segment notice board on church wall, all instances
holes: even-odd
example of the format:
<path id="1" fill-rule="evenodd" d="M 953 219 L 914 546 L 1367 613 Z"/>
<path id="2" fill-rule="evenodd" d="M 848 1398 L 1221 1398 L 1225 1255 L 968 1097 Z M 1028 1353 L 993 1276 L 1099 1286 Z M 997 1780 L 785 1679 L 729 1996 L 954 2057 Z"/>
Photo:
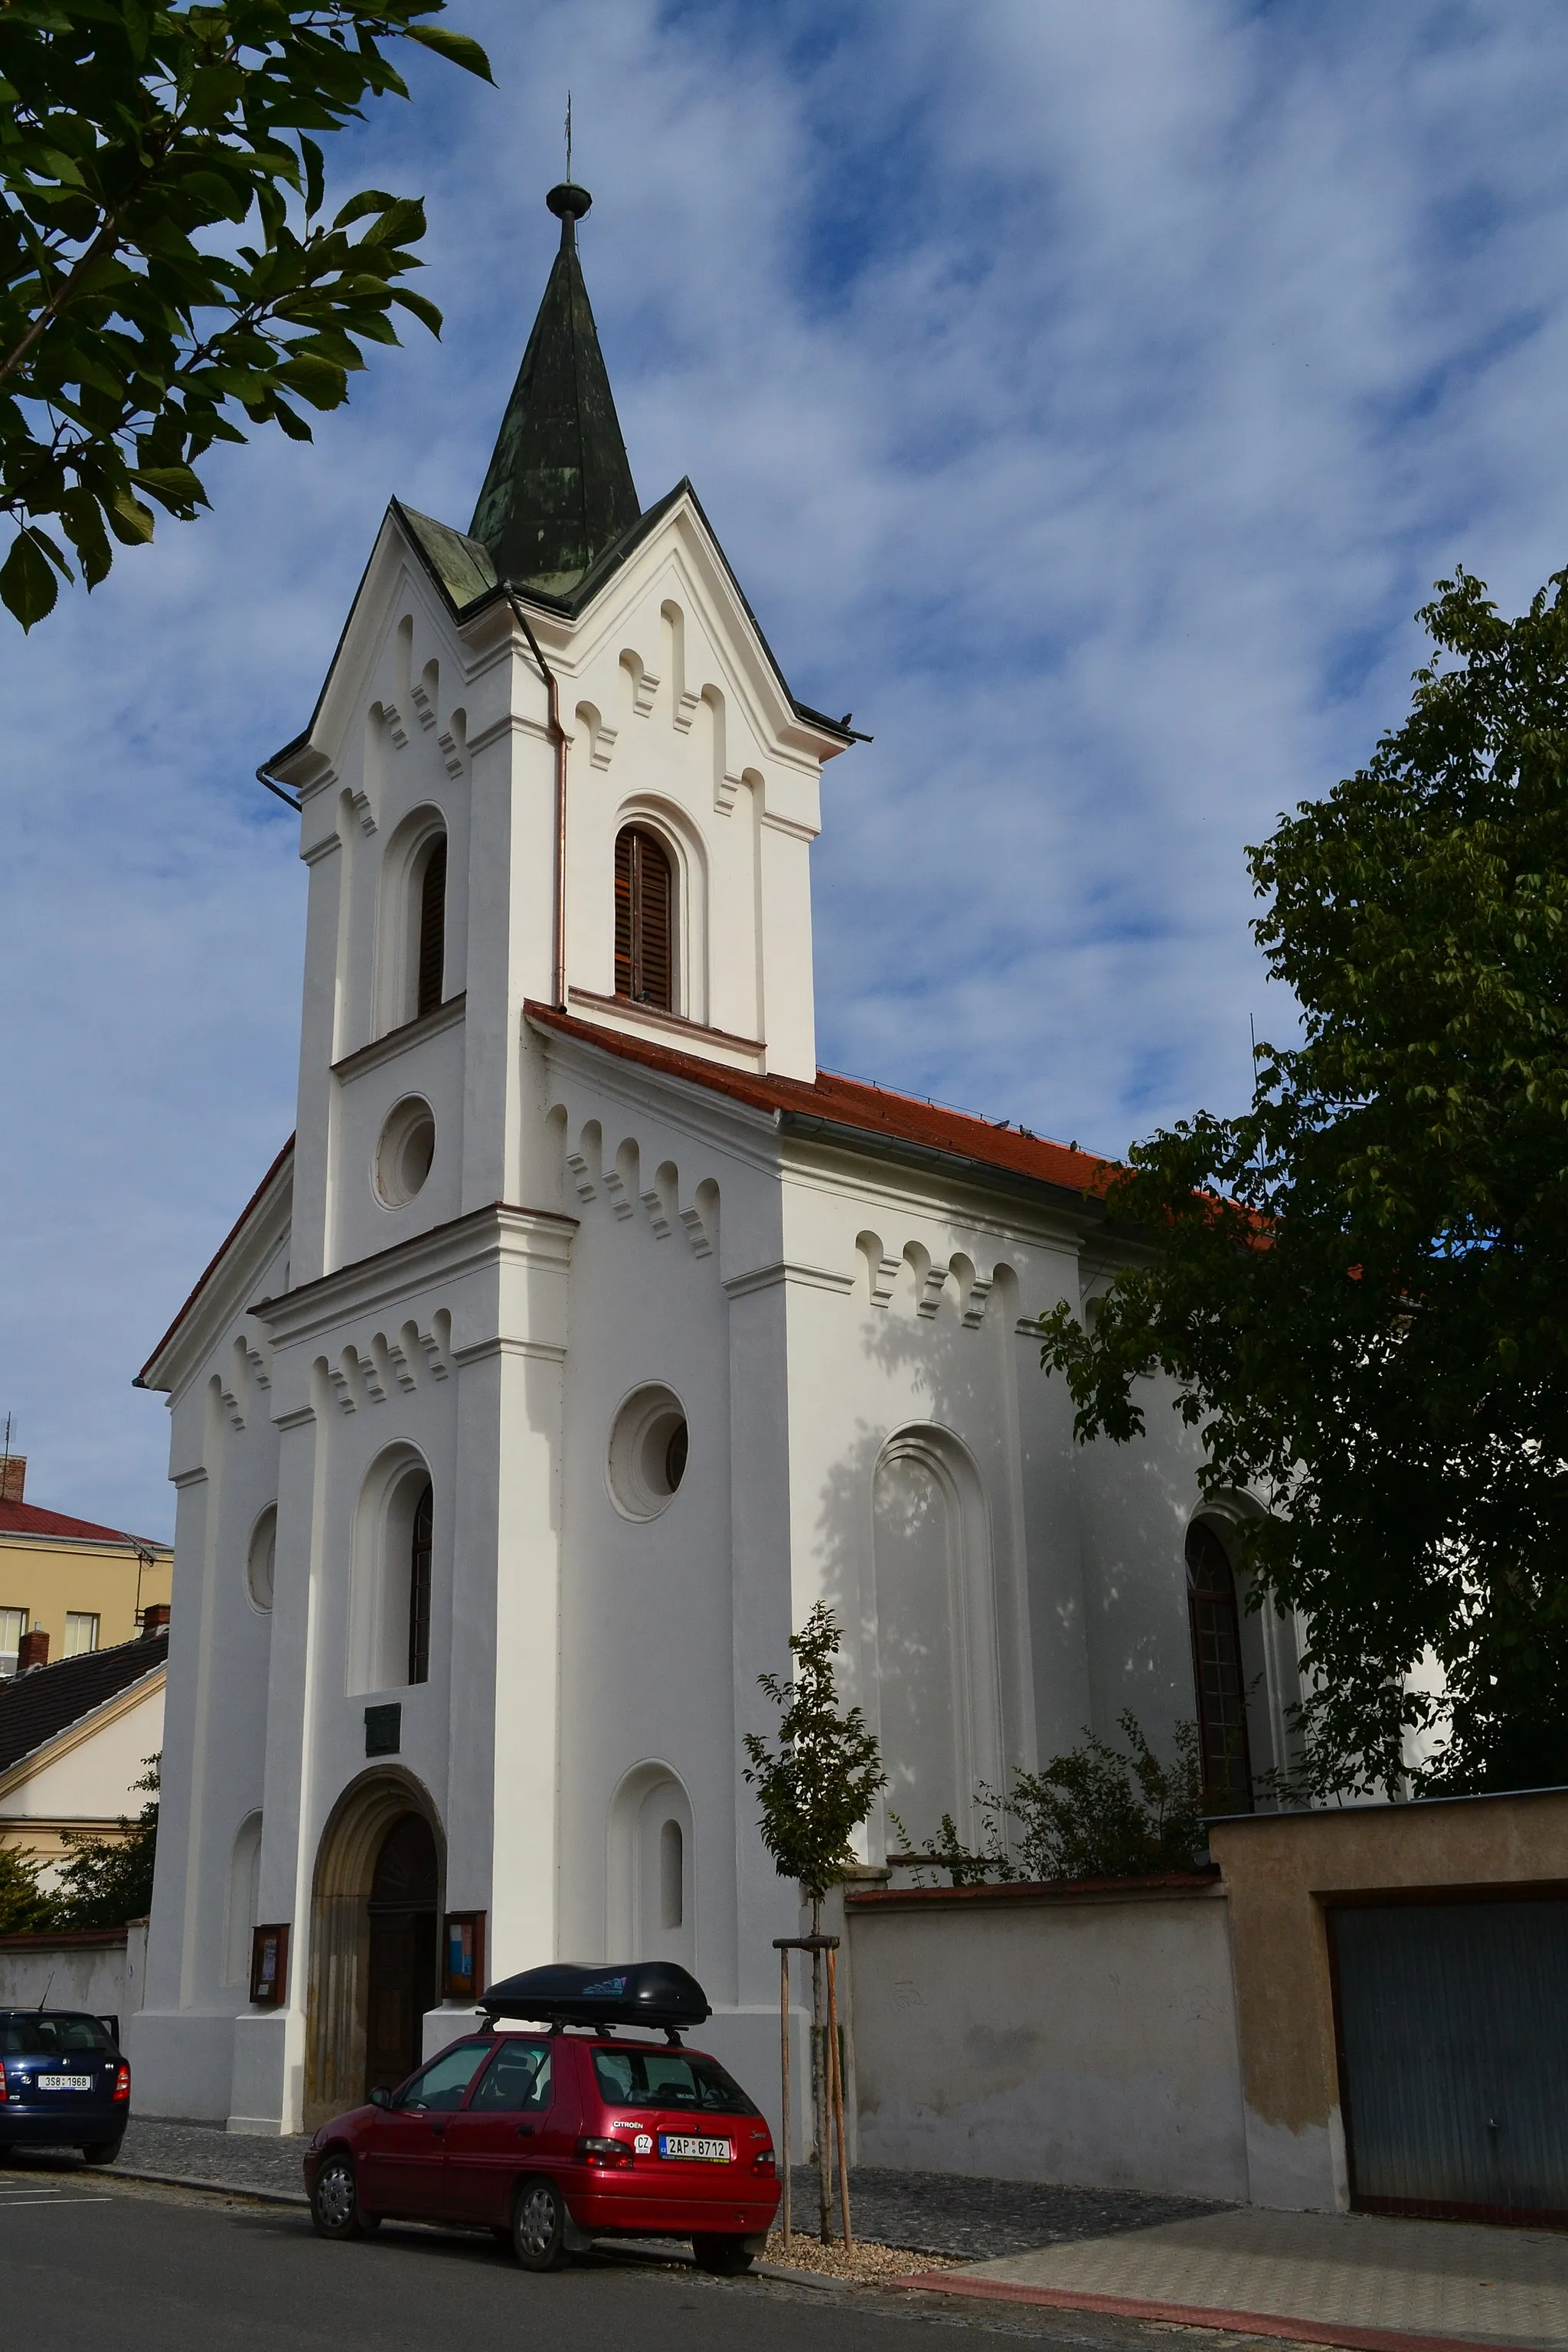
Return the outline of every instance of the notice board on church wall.
<path id="1" fill-rule="evenodd" d="M 445 1915 L 443 1938 L 443 1994 L 447 2000 L 475 2000 L 484 1986 L 486 1913 L 482 1911 L 450 1912 Z"/>
<path id="2" fill-rule="evenodd" d="M 253 1930 L 249 1998 L 252 2005 L 269 2008 L 280 2005 L 287 1996 L 289 1927 L 287 1923 L 257 1926 Z"/>

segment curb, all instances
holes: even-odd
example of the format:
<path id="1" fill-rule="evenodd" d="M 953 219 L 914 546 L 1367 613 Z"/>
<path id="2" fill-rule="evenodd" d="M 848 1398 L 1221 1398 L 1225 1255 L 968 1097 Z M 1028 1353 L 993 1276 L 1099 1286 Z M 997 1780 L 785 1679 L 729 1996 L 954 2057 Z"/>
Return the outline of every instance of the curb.
<path id="1" fill-rule="evenodd" d="M 1508 2352 L 1506 2338 L 1478 2339 L 1358 2327 L 1327 2319 L 1306 2320 L 1282 2315 L 1207 2307 L 1029 2285 L 1015 2282 L 931 2272 L 889 2283 L 899 2288 L 1067 2310 L 1077 2310 L 1246 2334 L 1292 2342 L 1348 2347 L 1348 2352 Z"/>
<path id="2" fill-rule="evenodd" d="M 308 2200 L 302 2191 L 286 2191 L 233 2182 L 164 2173 L 117 2164 L 104 2169 L 101 2177 L 111 2181 L 114 2178 L 174 2187 L 293 2207 L 308 2207 Z"/>

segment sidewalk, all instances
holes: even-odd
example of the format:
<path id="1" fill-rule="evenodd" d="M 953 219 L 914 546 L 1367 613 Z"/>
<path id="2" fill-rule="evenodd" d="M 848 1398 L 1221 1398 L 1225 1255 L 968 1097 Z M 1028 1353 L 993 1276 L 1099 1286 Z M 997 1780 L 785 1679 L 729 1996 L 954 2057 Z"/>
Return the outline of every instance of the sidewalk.
<path id="1" fill-rule="evenodd" d="M 1508 2347 L 1514 2352 L 1568 2352 L 1568 2235 L 1357 2215 L 1280 2213 L 1235 2209 L 920 2276 L 904 2284 L 934 2292 L 1245 2331 L 1295 2340 L 1363 2347 L 1363 2352 L 1417 2352 L 1417 2347 Z"/>

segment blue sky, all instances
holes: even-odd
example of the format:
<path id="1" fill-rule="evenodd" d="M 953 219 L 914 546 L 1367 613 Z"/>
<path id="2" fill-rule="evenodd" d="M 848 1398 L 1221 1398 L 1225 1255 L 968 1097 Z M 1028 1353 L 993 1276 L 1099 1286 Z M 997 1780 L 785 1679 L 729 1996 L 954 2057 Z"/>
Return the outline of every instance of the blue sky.
<path id="1" fill-rule="evenodd" d="M 552 251 L 563 92 L 574 90 L 577 174 L 595 193 L 583 257 L 644 503 L 689 472 L 796 691 L 876 733 L 829 773 L 815 874 L 821 1059 L 1109 1150 L 1199 1106 L 1235 1109 L 1248 1086 L 1248 1034 L 1288 1024 L 1251 947 L 1244 845 L 1360 760 L 1405 708 L 1429 583 L 1462 560 L 1511 611 L 1568 555 L 1568 20 L 1556 4 L 1350 0 L 892 0 L 889 3 L 457 0 L 450 15 L 491 48 L 499 90 L 416 59 L 412 107 L 387 105 L 333 155 L 336 183 L 425 194 L 432 224 L 421 286 L 446 311 L 446 338 L 383 355 L 309 449 L 266 436 L 211 466 L 212 515 L 175 526 L 32 635 L 0 636 L 7 732 L 0 908 L 6 1113 L 0 1126 L 0 1412 L 15 1411 L 35 1500 L 157 1533 L 169 1528 L 163 1408 L 128 1383 L 291 1126 L 304 878 L 288 815 L 251 782 L 255 764 L 304 722 L 388 495 L 465 525 Z"/>

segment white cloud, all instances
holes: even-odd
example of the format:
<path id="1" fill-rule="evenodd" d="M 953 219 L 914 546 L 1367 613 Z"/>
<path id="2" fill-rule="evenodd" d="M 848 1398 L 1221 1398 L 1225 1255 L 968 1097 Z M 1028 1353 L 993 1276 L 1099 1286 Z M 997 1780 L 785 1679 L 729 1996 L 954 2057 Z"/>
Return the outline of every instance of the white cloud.
<path id="1" fill-rule="evenodd" d="M 164 1527 L 161 1416 L 125 1385 L 291 1124 L 302 885 L 287 816 L 249 781 L 255 763 L 303 722 L 387 495 L 465 522 L 548 264 L 563 89 L 575 91 L 578 173 L 595 191 L 584 260 L 643 497 L 690 472 L 796 688 L 877 733 L 829 772 L 816 899 L 823 1058 L 1109 1149 L 1201 1103 L 1233 1108 L 1246 1086 L 1247 1013 L 1276 1022 L 1250 943 L 1242 845 L 1352 763 L 1402 709 L 1417 645 L 1409 614 L 1435 576 L 1462 557 L 1514 608 L 1563 556 L 1567 35 L 1553 6 L 1404 0 L 1378 10 L 1046 0 L 660 9 L 648 0 L 457 0 L 498 60 L 499 94 L 422 62 L 415 106 L 378 115 L 336 162 L 342 181 L 425 188 L 433 223 L 425 285 L 447 312 L 446 341 L 384 355 L 310 451 L 264 438 L 211 469 L 215 508 L 5 653 L 9 728 L 1 930 L 7 1009 L 1 1406 L 17 1410 L 42 1501 Z"/>

